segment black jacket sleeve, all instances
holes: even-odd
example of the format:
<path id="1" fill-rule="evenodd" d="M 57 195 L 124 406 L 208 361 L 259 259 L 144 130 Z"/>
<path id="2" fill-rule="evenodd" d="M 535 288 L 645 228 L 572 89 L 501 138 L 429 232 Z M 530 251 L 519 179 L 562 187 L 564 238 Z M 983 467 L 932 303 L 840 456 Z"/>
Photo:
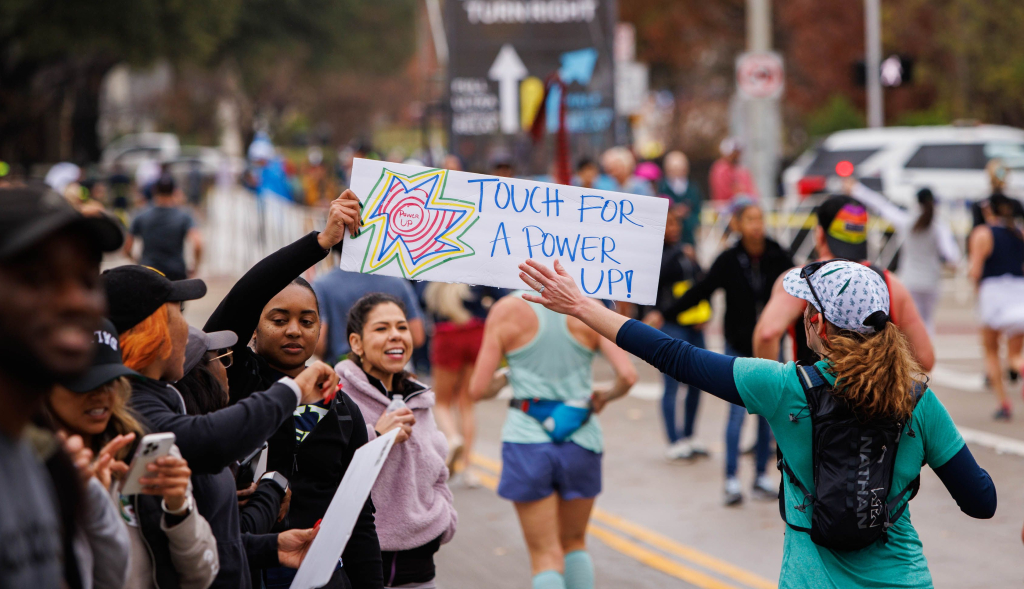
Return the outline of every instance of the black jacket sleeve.
<path id="1" fill-rule="evenodd" d="M 966 444 L 957 454 L 943 465 L 934 470 L 960 508 L 962 512 L 974 518 L 983 519 L 991 518 L 995 514 L 997 503 L 996 488 L 989 474 L 978 465 Z"/>
<path id="2" fill-rule="evenodd" d="M 283 497 L 277 487 L 267 481 L 260 481 L 256 490 L 250 497 L 248 501 L 240 510 L 240 528 L 243 533 L 262 534 L 269 533 L 276 523 Z"/>
<path id="3" fill-rule="evenodd" d="M 343 566 L 353 587 L 369 589 L 383 589 L 384 583 L 379 541 L 375 529 L 375 509 L 369 497 L 359 515 L 351 537 L 342 555 Z M 354 451 L 368 442 L 368 436 L 365 423 L 356 403 L 347 403 L 351 412 L 353 423 L 353 431 L 350 443 L 345 451 L 348 455 L 345 459 L 346 463 L 350 463 Z"/>
<path id="4" fill-rule="evenodd" d="M 131 406 L 145 421 L 150 430 L 156 432 L 173 432 L 183 457 L 195 473 L 214 474 L 234 462 L 243 458 L 262 445 L 296 409 L 296 394 L 285 384 L 276 384 L 269 389 L 253 395 L 231 406 L 203 415 L 185 415 L 174 410 L 155 392 L 136 387 L 131 398 Z M 174 394 L 169 388 L 167 394 Z"/>
<path id="5" fill-rule="evenodd" d="M 255 534 L 244 532 L 241 535 L 242 542 L 250 568 L 261 569 L 272 568 L 280 566 L 278 555 L 278 534 Z"/>
<path id="6" fill-rule="evenodd" d="M 702 301 L 710 298 L 714 291 L 724 286 L 724 280 L 726 273 L 724 256 L 720 255 L 715 261 L 706 276 L 694 285 L 666 309 L 664 315 L 668 317 L 673 317 L 697 305 Z"/>
<path id="7" fill-rule="evenodd" d="M 319 233 L 314 231 L 268 256 L 259 262 L 238 280 L 210 317 L 204 327 L 205 332 L 229 330 L 238 334 L 237 349 L 246 347 L 258 324 L 262 310 L 270 300 L 303 272 L 325 258 L 329 252 L 321 248 L 317 240 Z"/>

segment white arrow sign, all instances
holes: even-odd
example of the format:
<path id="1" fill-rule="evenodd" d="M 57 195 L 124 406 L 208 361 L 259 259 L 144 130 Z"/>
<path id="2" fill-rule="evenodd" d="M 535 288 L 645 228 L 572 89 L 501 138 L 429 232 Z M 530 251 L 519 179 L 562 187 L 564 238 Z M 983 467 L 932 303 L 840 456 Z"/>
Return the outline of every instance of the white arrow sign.
<path id="1" fill-rule="evenodd" d="M 500 103 L 500 122 L 502 133 L 513 134 L 519 130 L 518 82 L 527 76 L 528 71 L 512 45 L 506 43 L 501 48 L 488 73 L 489 78 L 498 82 Z"/>

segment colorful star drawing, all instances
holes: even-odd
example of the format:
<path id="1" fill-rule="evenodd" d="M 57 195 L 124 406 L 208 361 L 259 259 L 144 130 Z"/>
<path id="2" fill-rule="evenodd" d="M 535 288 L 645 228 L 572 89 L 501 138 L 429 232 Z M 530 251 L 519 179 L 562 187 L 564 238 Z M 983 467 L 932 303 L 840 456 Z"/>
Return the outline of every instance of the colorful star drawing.
<path id="1" fill-rule="evenodd" d="M 475 203 L 443 197 L 447 177 L 447 170 L 431 170 L 410 176 L 400 174 L 385 168 L 364 205 L 364 230 L 371 231 L 370 240 L 362 265 L 362 272 L 373 272 L 396 259 L 405 278 L 412 278 L 431 268 L 451 260 L 475 254 L 474 249 L 462 241 L 462 236 L 478 219 Z"/>

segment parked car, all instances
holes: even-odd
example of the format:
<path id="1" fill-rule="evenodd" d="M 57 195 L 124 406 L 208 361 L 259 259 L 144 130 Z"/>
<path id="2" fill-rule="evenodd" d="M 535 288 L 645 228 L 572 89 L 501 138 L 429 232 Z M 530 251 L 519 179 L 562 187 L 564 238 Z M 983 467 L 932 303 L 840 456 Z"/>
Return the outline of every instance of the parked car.
<path id="1" fill-rule="evenodd" d="M 978 200 L 990 195 L 990 186 L 985 167 L 991 158 L 1000 158 L 1011 170 L 1007 192 L 1014 196 L 1024 196 L 1024 130 L 998 125 L 953 125 L 947 126 L 897 127 L 847 130 L 834 133 L 799 157 L 782 175 L 786 204 L 792 210 L 807 196 L 823 192 L 837 192 L 840 188 L 842 175 L 852 175 L 901 206 L 909 206 L 915 201 L 918 190 L 925 187 L 930 188 L 939 200 L 949 202 Z"/>
<path id="2" fill-rule="evenodd" d="M 120 165 L 126 174 L 134 176 L 139 165 L 146 161 L 154 161 L 160 163 L 175 160 L 181 152 L 181 146 L 178 138 L 175 134 L 167 133 L 138 133 L 123 136 L 113 141 L 104 148 L 101 157 L 101 166 L 105 173 L 109 173 L 113 171 L 115 165 Z"/>

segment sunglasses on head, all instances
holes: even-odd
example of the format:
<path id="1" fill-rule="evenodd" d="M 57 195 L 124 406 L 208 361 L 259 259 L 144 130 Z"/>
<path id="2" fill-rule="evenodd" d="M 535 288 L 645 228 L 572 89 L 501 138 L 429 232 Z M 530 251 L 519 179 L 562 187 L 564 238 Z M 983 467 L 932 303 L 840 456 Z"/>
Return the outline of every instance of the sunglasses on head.
<path id="1" fill-rule="evenodd" d="M 205 360 L 208 363 L 218 360 L 222 363 L 225 368 L 230 368 L 233 363 L 233 349 L 228 349 L 227 351 L 216 356 Z"/>
<path id="2" fill-rule="evenodd" d="M 814 262 L 806 265 L 802 268 L 799 275 L 807 284 L 809 289 L 817 304 L 818 311 L 824 313 L 824 306 L 810 279 L 810 277 L 826 265 L 832 262 L 850 261 L 842 258 L 833 258 L 833 259 Z"/>

